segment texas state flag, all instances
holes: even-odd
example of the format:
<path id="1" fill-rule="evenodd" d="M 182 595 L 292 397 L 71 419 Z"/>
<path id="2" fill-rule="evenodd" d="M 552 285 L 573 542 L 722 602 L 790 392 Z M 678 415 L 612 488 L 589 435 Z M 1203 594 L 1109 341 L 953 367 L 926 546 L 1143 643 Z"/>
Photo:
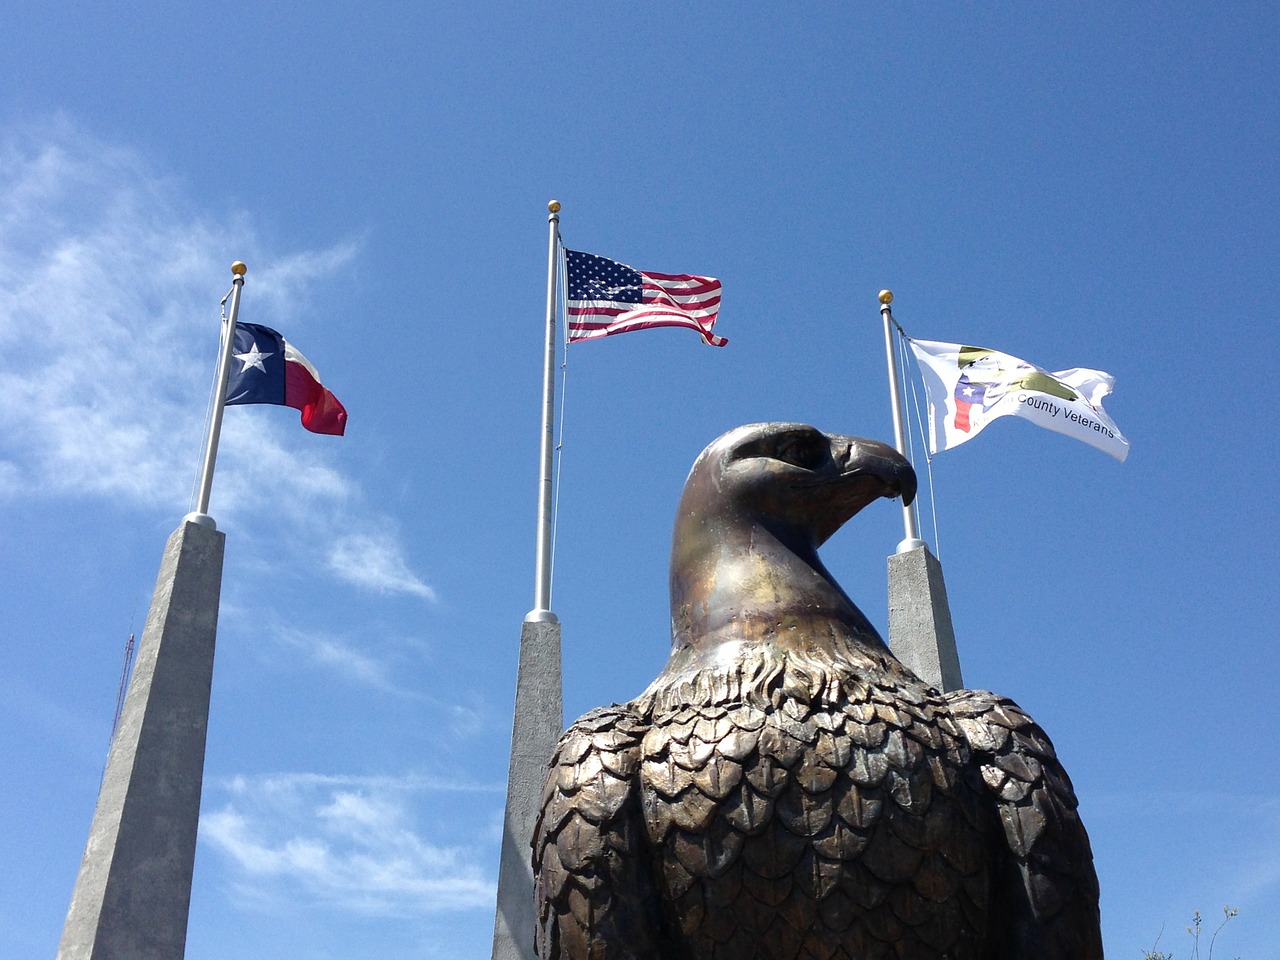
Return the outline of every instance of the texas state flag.
<path id="1" fill-rule="evenodd" d="M 261 325 L 237 322 L 235 330 L 225 404 L 273 404 L 290 406 L 301 411 L 301 424 L 312 433 L 344 435 L 347 411 L 333 394 L 323 386 L 316 368 L 275 330 Z"/>

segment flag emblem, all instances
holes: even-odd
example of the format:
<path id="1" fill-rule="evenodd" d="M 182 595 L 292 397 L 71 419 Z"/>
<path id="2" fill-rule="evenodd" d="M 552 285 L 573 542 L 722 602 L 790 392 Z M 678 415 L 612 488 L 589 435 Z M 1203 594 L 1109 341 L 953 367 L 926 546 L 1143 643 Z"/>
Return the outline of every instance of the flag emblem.
<path id="1" fill-rule="evenodd" d="M 720 306 L 722 284 L 715 278 L 692 275 L 643 272 L 608 258 L 566 249 L 567 309 L 570 341 L 593 339 L 641 329 L 670 326 L 693 329 L 710 345 L 724 346 L 728 341 L 712 332 Z"/>
<path id="2" fill-rule="evenodd" d="M 317 369 L 275 330 L 261 325 L 236 322 L 225 403 L 229 405 L 244 404 L 273 404 L 290 406 L 300 411 L 302 425 L 310 432 L 333 435 L 344 435 L 347 411 L 333 394 L 322 385 Z"/>

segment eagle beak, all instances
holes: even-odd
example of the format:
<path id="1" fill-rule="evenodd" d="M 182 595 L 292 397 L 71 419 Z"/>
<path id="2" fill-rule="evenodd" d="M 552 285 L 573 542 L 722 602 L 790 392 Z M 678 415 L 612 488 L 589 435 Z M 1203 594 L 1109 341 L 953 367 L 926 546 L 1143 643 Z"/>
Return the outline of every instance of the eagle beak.
<path id="1" fill-rule="evenodd" d="M 837 461 L 841 463 L 843 477 L 869 476 L 879 478 L 885 487 L 881 495 L 889 498 L 901 497 L 905 507 L 913 501 L 917 491 L 917 478 L 911 463 L 895 449 L 881 442 L 851 437 L 832 437 L 836 447 Z"/>
<path id="2" fill-rule="evenodd" d="M 902 497 L 905 505 L 911 503 L 917 491 L 916 475 L 909 461 L 890 446 L 876 441 L 853 437 L 828 435 L 835 468 L 826 485 L 827 492 L 820 506 L 816 506 L 811 528 L 820 546 L 859 511 L 881 497 Z"/>

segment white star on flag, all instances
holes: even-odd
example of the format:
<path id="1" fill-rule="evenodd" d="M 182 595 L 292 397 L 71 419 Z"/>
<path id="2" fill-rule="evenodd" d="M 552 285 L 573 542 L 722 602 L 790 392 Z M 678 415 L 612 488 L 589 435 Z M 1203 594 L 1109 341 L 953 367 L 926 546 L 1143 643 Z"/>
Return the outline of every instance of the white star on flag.
<path id="1" fill-rule="evenodd" d="M 264 353 L 259 351 L 255 342 L 248 353 L 234 354 L 235 358 L 241 360 L 243 364 L 241 374 L 250 367 L 254 367 L 265 373 L 266 372 L 263 360 L 273 355 L 273 353 Z"/>

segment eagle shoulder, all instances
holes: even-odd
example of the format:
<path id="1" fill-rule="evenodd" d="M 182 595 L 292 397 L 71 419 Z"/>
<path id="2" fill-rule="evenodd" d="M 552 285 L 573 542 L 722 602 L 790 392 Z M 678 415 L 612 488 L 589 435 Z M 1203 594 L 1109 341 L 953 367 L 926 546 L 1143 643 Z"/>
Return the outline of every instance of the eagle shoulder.
<path id="1" fill-rule="evenodd" d="M 643 849 L 644 822 L 635 785 L 640 762 L 640 746 L 648 727 L 647 721 L 627 705 L 615 705 L 587 712 L 562 735 L 551 763 L 533 839 L 537 955 L 548 960 L 564 957 L 591 957 L 600 960 L 628 960 L 655 956 L 661 924 L 655 910 L 656 898 Z"/>
<path id="2" fill-rule="evenodd" d="M 949 709 L 970 749 L 974 766 L 1002 824 L 1004 854 L 994 885 L 994 917 L 1004 917 L 992 955 L 995 960 L 1058 960 L 1099 960 L 1103 956 L 1098 915 L 1099 890 L 1089 839 L 1077 811 L 1078 801 L 1071 782 L 1044 730 L 1013 701 L 986 691 L 959 690 L 946 694 Z"/>

